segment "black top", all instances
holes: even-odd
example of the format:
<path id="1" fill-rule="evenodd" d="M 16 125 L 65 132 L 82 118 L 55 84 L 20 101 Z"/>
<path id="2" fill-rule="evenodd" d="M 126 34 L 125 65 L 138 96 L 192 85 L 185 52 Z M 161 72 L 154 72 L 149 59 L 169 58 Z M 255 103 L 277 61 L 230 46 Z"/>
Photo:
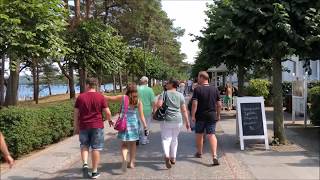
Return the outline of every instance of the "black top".
<path id="1" fill-rule="evenodd" d="M 192 100 L 196 100 L 198 101 L 197 112 L 196 110 L 196 115 L 198 115 L 202 114 L 206 112 L 215 112 L 216 110 L 216 105 L 217 101 L 220 101 L 220 95 L 219 91 L 215 86 L 207 85 L 201 85 L 203 86 L 198 86 L 198 87 L 194 89 Z"/>

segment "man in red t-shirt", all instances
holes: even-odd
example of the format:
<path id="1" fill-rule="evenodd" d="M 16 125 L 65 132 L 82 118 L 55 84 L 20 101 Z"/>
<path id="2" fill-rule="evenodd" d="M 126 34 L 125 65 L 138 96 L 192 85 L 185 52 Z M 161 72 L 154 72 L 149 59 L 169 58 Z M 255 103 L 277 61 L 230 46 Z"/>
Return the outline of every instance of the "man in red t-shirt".
<path id="1" fill-rule="evenodd" d="M 74 111 L 74 133 L 79 135 L 80 144 L 82 161 L 83 161 L 83 174 L 84 178 L 88 178 L 88 166 L 87 162 L 89 153 L 89 148 L 93 149 L 92 150 L 92 174 L 91 178 L 97 179 L 100 175 L 97 168 L 100 160 L 100 152 L 104 146 L 104 128 L 102 112 L 106 114 L 110 127 L 112 124 L 111 117 L 111 113 L 108 107 L 104 97 L 100 92 L 96 92 L 98 81 L 94 78 L 90 78 L 86 80 L 86 92 L 79 95 L 76 101 Z"/>

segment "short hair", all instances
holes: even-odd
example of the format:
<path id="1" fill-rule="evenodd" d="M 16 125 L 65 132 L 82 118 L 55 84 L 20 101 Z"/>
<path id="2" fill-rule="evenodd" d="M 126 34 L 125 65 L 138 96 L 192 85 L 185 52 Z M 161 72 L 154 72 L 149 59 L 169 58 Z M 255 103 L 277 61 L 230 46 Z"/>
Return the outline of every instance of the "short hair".
<path id="1" fill-rule="evenodd" d="M 209 74 L 205 71 L 200 71 L 198 75 L 200 75 L 198 76 L 206 80 L 209 80 Z"/>
<path id="2" fill-rule="evenodd" d="M 90 89 L 91 87 L 92 89 L 97 87 L 98 85 L 98 80 L 95 78 L 89 78 L 87 79 L 86 80 L 86 85 L 89 85 Z"/>

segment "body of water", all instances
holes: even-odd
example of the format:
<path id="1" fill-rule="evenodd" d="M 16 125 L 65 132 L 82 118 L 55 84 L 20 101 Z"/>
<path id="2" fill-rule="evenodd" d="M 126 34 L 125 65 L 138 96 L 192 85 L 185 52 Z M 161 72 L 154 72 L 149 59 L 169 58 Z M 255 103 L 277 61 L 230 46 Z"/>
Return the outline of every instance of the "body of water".
<path id="1" fill-rule="evenodd" d="M 28 100 L 33 99 L 33 86 L 31 85 L 21 85 L 23 84 L 19 85 L 18 94 L 18 99 L 21 100 Z M 56 85 L 51 85 L 51 89 L 52 95 L 65 94 L 68 92 L 68 85 L 60 84 Z M 40 88 L 39 97 L 42 97 L 49 96 L 49 90 L 47 86 L 45 85 L 40 85 Z M 101 91 L 108 91 L 108 92 L 113 90 L 113 86 L 112 83 L 108 83 L 108 84 L 101 85 Z M 78 93 L 80 92 L 80 88 L 79 86 L 75 86 L 75 90 L 77 94 Z"/>

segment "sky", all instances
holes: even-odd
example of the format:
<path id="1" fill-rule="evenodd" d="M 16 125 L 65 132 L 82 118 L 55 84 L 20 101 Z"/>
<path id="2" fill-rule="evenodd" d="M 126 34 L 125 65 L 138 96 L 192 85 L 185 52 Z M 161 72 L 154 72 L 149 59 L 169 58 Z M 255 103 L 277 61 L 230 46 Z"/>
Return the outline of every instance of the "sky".
<path id="1" fill-rule="evenodd" d="M 191 42 L 192 38 L 189 34 L 201 35 L 200 30 L 206 26 L 205 20 L 206 16 L 204 12 L 207 8 L 206 7 L 206 3 L 213 1 L 199 0 L 162 0 L 162 8 L 168 15 L 170 19 L 174 19 L 174 26 L 183 28 L 185 31 L 185 35 L 178 40 L 181 42 L 181 51 L 187 55 L 187 59 L 185 61 L 189 63 L 193 63 L 197 54 L 199 50 L 197 42 Z"/>

